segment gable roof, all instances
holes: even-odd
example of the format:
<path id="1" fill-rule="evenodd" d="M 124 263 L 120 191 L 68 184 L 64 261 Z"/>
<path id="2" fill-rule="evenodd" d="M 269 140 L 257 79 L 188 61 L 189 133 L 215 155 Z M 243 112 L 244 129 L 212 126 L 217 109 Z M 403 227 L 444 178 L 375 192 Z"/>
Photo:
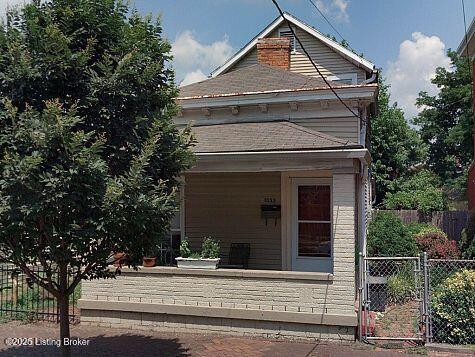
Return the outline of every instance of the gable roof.
<path id="1" fill-rule="evenodd" d="M 185 86 L 181 87 L 178 99 L 185 99 L 252 94 L 267 92 L 291 91 L 302 90 L 328 89 L 328 87 L 322 79 L 297 73 L 263 64 L 255 64 L 212 78 Z M 332 87 L 337 88 L 357 87 L 362 85 L 352 85 L 332 83 Z"/>
<path id="2" fill-rule="evenodd" d="M 317 30 L 313 27 L 300 20 L 288 13 L 284 13 L 284 17 L 280 16 L 275 19 L 274 21 L 258 34 L 232 57 L 226 62 L 211 73 L 211 77 L 215 77 L 225 72 L 229 69 L 253 49 L 257 45 L 258 39 L 266 36 L 287 20 L 294 25 L 300 28 L 319 40 L 339 54 L 357 66 L 362 68 L 369 72 L 373 71 L 375 67 L 373 63 L 357 55 L 344 47 L 337 42 L 330 39 Z"/>
<path id="3" fill-rule="evenodd" d="M 475 18 L 474 16 L 470 25 L 466 35 L 464 35 L 462 40 L 457 49 L 457 52 L 459 56 L 466 56 L 468 51 L 468 56 L 475 56 Z"/>
<path id="4" fill-rule="evenodd" d="M 288 122 L 284 121 L 276 122 L 258 122 L 197 126 L 192 127 L 192 131 L 197 142 L 192 150 L 197 153 L 253 152 L 272 151 L 290 151 L 313 150 L 362 148 L 361 145 L 341 139 Z"/>

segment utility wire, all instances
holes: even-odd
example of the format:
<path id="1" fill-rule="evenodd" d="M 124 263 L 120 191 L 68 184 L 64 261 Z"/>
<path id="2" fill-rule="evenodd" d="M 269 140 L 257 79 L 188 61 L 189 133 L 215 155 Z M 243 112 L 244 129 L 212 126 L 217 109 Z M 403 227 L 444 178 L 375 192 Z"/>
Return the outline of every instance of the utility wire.
<path id="1" fill-rule="evenodd" d="M 323 12 L 313 0 L 309 0 L 310 3 L 318 12 L 325 20 L 329 25 L 339 36 L 347 45 L 349 49 L 355 53 L 357 52 L 351 47 L 349 43 L 343 36 L 330 21 L 325 15 Z"/>
<path id="2" fill-rule="evenodd" d="M 292 34 L 299 44 L 303 51 L 314 67 L 319 75 L 323 80 L 328 87 L 338 99 L 352 114 L 354 116 L 359 119 L 364 123 L 366 123 L 366 120 L 352 110 L 342 99 L 331 85 L 326 78 L 321 72 L 303 45 L 301 41 L 297 36 L 294 30 L 291 25 L 290 21 L 286 18 L 284 13 L 278 4 L 276 0 L 272 0 L 278 11 L 282 17 L 286 22 Z"/>

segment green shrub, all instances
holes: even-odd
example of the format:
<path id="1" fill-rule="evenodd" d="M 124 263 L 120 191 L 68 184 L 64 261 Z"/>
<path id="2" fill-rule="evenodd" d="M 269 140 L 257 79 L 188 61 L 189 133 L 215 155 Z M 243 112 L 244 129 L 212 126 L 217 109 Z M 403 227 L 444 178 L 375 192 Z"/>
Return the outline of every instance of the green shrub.
<path id="1" fill-rule="evenodd" d="M 388 298 L 389 302 L 396 304 L 397 303 L 404 303 L 414 298 L 415 288 L 414 275 L 409 272 L 401 272 L 388 278 L 387 284 Z"/>
<path id="2" fill-rule="evenodd" d="M 218 258 L 220 253 L 220 249 L 219 242 L 210 237 L 205 237 L 203 242 L 202 245 L 201 257 L 204 258 L 212 258 L 210 259 Z"/>
<path id="3" fill-rule="evenodd" d="M 471 270 L 465 269 L 454 274 L 445 280 L 438 290 L 434 293 L 431 302 L 434 330 L 434 337 L 437 342 L 456 344 L 464 344 L 473 343 L 473 336 L 475 336 L 475 270 Z"/>
<path id="4" fill-rule="evenodd" d="M 439 232 L 444 233 L 439 227 L 432 225 L 434 224 L 428 223 L 411 222 L 407 224 L 407 227 L 413 237 L 418 234 L 428 232 Z"/>
<path id="5" fill-rule="evenodd" d="M 379 212 L 376 216 L 370 223 L 368 229 L 367 250 L 369 256 L 415 256 L 418 252 L 416 244 L 409 230 L 398 217 L 391 213 L 385 212 Z"/>

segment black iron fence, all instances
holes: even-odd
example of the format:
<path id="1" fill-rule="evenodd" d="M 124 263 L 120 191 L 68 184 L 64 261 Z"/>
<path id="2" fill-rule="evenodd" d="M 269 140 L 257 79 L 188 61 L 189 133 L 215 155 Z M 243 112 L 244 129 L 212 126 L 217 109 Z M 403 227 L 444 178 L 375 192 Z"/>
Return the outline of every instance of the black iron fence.
<path id="1" fill-rule="evenodd" d="M 44 320 L 58 323 L 60 318 L 58 305 L 54 296 L 45 289 L 36 284 L 18 268 L 10 264 L 6 264 L 0 263 L 0 319 L 23 320 Z M 79 310 L 77 307 L 77 301 L 80 296 L 80 284 L 69 298 L 70 307 L 69 318 L 71 323 L 75 323 L 79 322 Z M 41 266 L 30 266 L 31 270 L 40 276 L 44 276 L 45 272 Z M 57 275 L 52 277 L 57 279 Z"/>

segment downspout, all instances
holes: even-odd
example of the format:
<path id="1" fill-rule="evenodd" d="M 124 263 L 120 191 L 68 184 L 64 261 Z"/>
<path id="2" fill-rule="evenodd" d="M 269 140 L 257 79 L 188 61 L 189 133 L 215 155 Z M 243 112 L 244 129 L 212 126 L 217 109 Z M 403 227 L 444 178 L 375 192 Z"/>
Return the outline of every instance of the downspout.
<path id="1" fill-rule="evenodd" d="M 366 184 L 368 181 L 368 167 L 366 163 L 365 164 L 361 158 L 360 161 L 360 185 L 359 189 L 360 221 L 360 230 L 359 235 L 360 233 L 359 251 L 366 257 L 366 218 L 367 214 L 366 199 Z"/>
<path id="2" fill-rule="evenodd" d="M 375 70 L 373 70 L 371 77 L 361 82 L 361 84 L 370 84 L 374 82 L 377 78 L 377 73 L 379 73 Z"/>
<path id="3" fill-rule="evenodd" d="M 359 250 L 365 257 L 366 253 L 366 218 L 367 214 L 366 199 L 366 184 L 368 180 L 368 164 L 362 159 L 360 159 L 360 179 L 359 196 L 360 228 L 359 235 L 360 239 L 359 244 Z M 367 125 L 366 121 L 362 121 L 360 128 L 360 144 L 366 147 L 366 141 Z M 365 119 L 368 117 L 366 108 L 361 112 Z M 376 77 L 376 72 L 373 72 L 373 81 Z M 371 78 L 366 81 L 372 81 Z"/>

